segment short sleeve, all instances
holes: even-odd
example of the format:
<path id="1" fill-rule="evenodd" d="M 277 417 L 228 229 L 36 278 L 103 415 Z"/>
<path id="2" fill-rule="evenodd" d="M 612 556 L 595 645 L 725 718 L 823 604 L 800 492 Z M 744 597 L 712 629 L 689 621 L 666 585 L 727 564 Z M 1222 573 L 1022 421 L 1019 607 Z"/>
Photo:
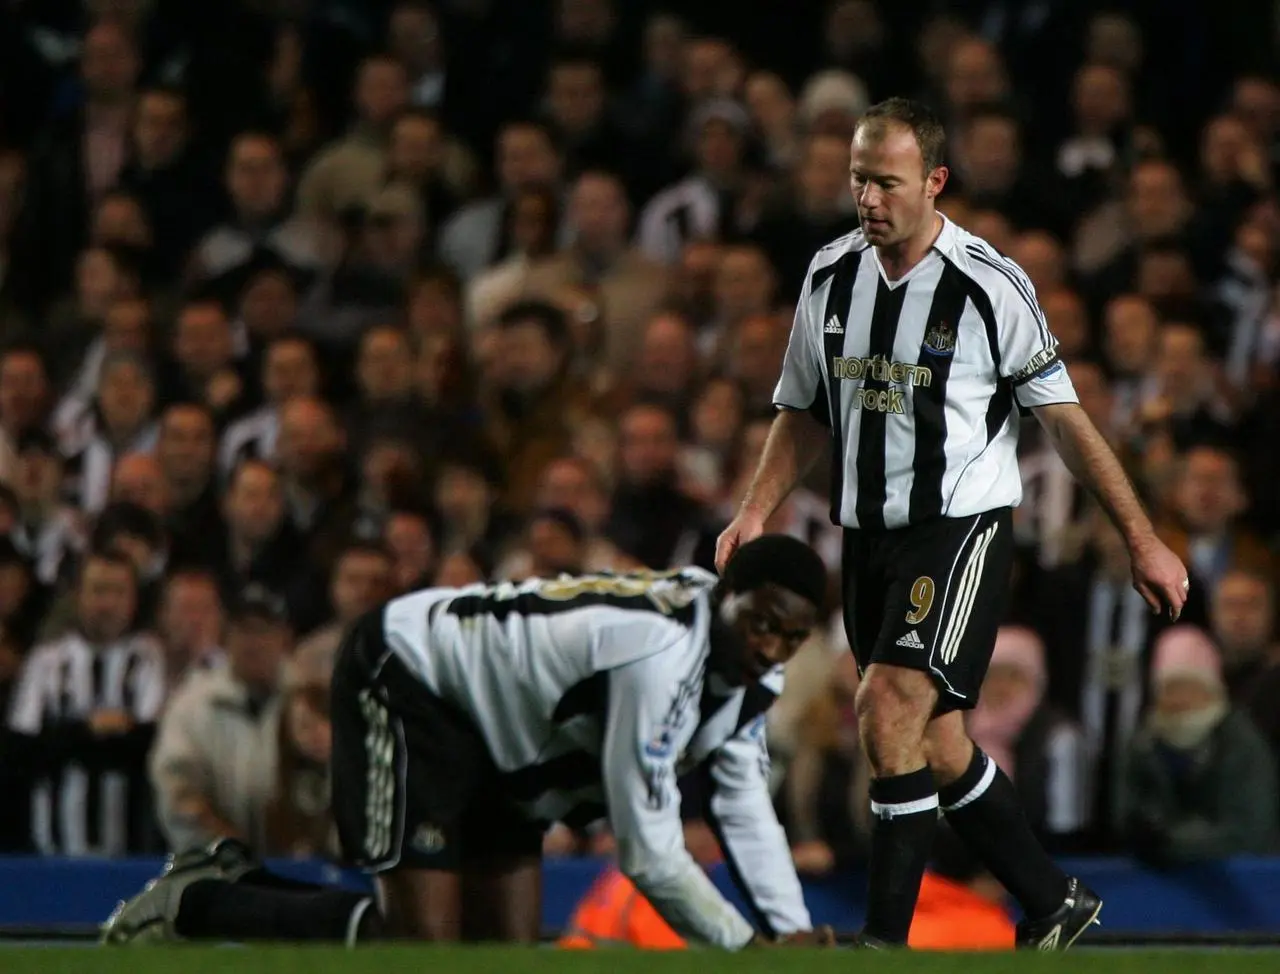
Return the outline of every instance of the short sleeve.
<path id="1" fill-rule="evenodd" d="M 1000 374 L 1011 382 L 1019 405 L 1025 407 L 1077 402 L 1078 398 L 1059 352 L 1058 343 L 1051 333 L 1030 281 L 1016 264 L 1005 263 L 993 277 L 996 285 L 991 294 L 1000 356 Z"/>
<path id="2" fill-rule="evenodd" d="M 781 376 L 773 395 L 773 402 L 778 407 L 794 410 L 809 410 L 819 417 L 827 415 L 821 353 L 811 311 L 812 298 L 810 274 L 803 288 L 797 305 L 790 337 L 783 363 Z"/>

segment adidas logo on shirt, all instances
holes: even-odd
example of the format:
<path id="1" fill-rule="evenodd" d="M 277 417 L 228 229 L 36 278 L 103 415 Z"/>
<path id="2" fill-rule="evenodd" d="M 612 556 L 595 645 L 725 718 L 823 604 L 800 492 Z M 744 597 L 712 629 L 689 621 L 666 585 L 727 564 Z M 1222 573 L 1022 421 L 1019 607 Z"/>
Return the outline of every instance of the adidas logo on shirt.
<path id="1" fill-rule="evenodd" d="M 896 641 L 896 645 L 902 647 L 916 649 L 921 649 L 925 648 L 923 643 L 918 635 L 917 631 L 913 629 L 905 635 L 901 637 Z"/>
<path id="2" fill-rule="evenodd" d="M 833 315 L 826 323 L 824 329 L 824 333 L 829 334 L 843 334 L 845 330 L 842 323 L 837 316 Z"/>

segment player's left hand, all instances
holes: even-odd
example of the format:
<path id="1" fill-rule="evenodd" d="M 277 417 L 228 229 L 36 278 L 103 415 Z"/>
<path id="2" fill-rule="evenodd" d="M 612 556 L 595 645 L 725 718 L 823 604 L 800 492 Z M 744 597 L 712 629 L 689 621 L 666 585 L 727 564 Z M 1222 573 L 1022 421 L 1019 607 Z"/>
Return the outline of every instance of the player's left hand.
<path id="1" fill-rule="evenodd" d="M 831 927 L 823 925 L 807 931 L 800 931 L 780 936 L 772 943 L 776 946 L 811 947 L 831 947 L 836 945 L 836 939 L 834 931 Z"/>
<path id="2" fill-rule="evenodd" d="M 1134 586 L 1156 614 L 1167 611 L 1172 620 L 1177 620 L 1186 602 L 1190 585 L 1188 571 L 1178 557 L 1153 533 L 1130 545 L 1130 552 Z"/>

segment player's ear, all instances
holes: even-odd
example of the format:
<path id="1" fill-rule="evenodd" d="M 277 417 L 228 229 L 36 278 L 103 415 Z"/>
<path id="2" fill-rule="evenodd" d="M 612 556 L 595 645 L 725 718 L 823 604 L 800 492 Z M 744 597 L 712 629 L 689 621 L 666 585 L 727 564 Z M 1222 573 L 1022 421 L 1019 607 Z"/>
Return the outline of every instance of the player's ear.
<path id="1" fill-rule="evenodd" d="M 931 171 L 926 178 L 926 194 L 927 198 L 932 199 L 936 198 L 942 191 L 949 177 L 949 169 L 945 166 L 938 166 Z"/>

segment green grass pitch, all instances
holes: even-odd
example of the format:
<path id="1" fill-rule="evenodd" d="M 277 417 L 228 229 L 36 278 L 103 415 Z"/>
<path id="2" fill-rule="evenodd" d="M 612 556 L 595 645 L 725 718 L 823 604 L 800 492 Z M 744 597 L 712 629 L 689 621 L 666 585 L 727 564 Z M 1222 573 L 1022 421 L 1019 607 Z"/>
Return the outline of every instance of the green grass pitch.
<path id="1" fill-rule="evenodd" d="M 392 947 L 347 951 L 330 948 L 213 948 L 187 947 L 111 950 L 84 948 L 0 948 L 0 971 L 4 974 L 400 974 L 680 974 L 904 974 L 1033 974 L 1083 971 L 1089 974 L 1279 974 L 1280 951 L 1078 950 L 1066 955 L 1002 954 L 926 954 L 764 949 L 733 955 L 705 950 L 661 954 L 622 950 L 566 952 L 547 949 Z"/>

